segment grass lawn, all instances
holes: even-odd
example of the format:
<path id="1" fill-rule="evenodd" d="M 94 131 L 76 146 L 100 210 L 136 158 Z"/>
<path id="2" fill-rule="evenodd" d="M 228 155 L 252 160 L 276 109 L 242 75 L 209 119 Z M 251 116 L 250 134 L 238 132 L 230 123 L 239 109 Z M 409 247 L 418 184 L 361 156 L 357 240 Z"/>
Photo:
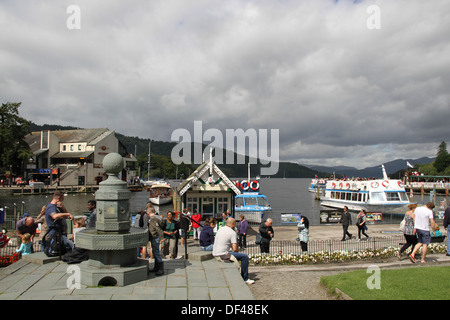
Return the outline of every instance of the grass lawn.
<path id="1" fill-rule="evenodd" d="M 436 267 L 426 267 L 383 270 L 378 269 L 378 272 L 363 270 L 348 272 L 332 276 L 325 276 L 321 278 L 321 282 L 333 293 L 336 287 L 355 300 L 409 300 L 450 300 L 450 266 L 438 266 Z M 370 286 L 379 283 L 379 288 L 369 289 L 368 282 Z"/>

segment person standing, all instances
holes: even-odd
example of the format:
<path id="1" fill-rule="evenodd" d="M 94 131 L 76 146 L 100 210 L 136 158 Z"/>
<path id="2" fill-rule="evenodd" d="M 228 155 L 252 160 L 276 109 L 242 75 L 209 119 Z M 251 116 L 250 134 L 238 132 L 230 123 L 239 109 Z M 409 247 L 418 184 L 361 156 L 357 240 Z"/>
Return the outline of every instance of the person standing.
<path id="1" fill-rule="evenodd" d="M 64 245 L 68 251 L 73 250 L 75 244 L 67 238 L 67 225 L 65 219 L 68 218 L 73 221 L 73 215 L 68 212 L 63 203 L 64 199 L 64 194 L 60 191 L 56 191 L 53 195 L 52 201 L 47 205 L 45 212 L 45 217 L 47 225 L 49 230 L 51 229 L 48 234 L 49 238 L 54 232 L 62 232 L 62 241 Z"/>
<path id="2" fill-rule="evenodd" d="M 89 221 L 87 227 L 95 229 L 96 227 L 96 214 L 97 216 L 96 207 L 96 201 L 94 200 L 88 200 L 87 208 L 90 213 L 89 217 Z"/>
<path id="3" fill-rule="evenodd" d="M 364 209 L 360 209 L 362 210 L 358 213 L 356 224 L 358 228 L 358 241 L 362 240 L 361 239 L 361 231 L 365 237 L 366 236 L 367 241 L 370 237 L 366 234 L 365 230 L 367 229 L 366 222 L 366 212 Z"/>
<path id="4" fill-rule="evenodd" d="M 351 235 L 348 231 L 349 226 L 352 224 L 351 215 L 348 211 L 348 207 L 346 206 L 344 206 L 344 211 L 339 222 L 340 223 L 342 224 L 343 228 L 343 237 L 341 240 L 341 241 L 345 241 L 346 240 L 345 237 L 348 236 L 350 240 L 352 237 L 352 233 Z"/>
<path id="5" fill-rule="evenodd" d="M 446 256 L 450 256 L 450 226 L 449 228 L 450 222 L 450 204 L 446 209 L 444 213 L 443 225 L 447 232 L 447 251 Z"/>
<path id="6" fill-rule="evenodd" d="M 414 213 L 415 217 L 415 222 L 414 227 L 418 238 L 418 242 L 414 248 L 413 252 L 409 256 L 411 262 L 416 263 L 415 255 L 419 249 L 423 246 L 422 251 L 421 264 L 426 262 L 425 258 L 427 253 L 428 245 L 431 243 L 430 226 L 434 226 L 435 223 L 433 215 L 434 203 L 430 202 L 425 206 L 419 207 L 415 209 Z"/>
<path id="7" fill-rule="evenodd" d="M 167 214 L 167 219 L 163 221 L 162 227 L 164 235 L 164 240 L 163 253 L 166 257 L 169 253 L 172 259 L 176 258 L 177 250 L 177 246 L 179 231 L 178 233 L 179 227 L 179 222 L 174 219 L 173 212 L 169 211 Z"/>
<path id="8" fill-rule="evenodd" d="M 274 231 L 272 225 L 272 219 L 268 218 L 266 221 L 261 224 L 259 228 L 259 232 L 261 236 L 261 240 L 260 247 L 261 253 L 269 253 L 270 249 L 270 242 L 274 236 Z"/>
<path id="9" fill-rule="evenodd" d="M 403 230 L 404 237 L 406 241 L 406 242 L 399 251 L 399 259 L 404 251 L 409 247 L 411 246 L 411 250 L 410 253 L 411 255 L 417 242 L 417 239 L 414 228 L 414 220 L 415 218 L 414 211 L 417 207 L 417 204 L 410 204 L 407 207 L 410 209 L 405 213 L 405 217 L 404 218 L 405 222 Z"/>
<path id="10" fill-rule="evenodd" d="M 155 264 L 153 269 L 149 272 L 155 272 L 156 276 L 164 275 L 164 263 L 163 263 L 160 251 L 160 245 L 164 240 L 164 235 L 162 227 L 162 221 L 159 216 L 156 215 L 156 210 L 152 207 L 148 207 L 146 211 L 149 217 L 149 237 L 151 245 L 153 256 L 155 260 Z"/>
<path id="11" fill-rule="evenodd" d="M 303 216 L 302 216 L 300 221 L 297 226 L 298 228 L 300 245 L 301 243 L 302 252 L 306 252 L 308 251 L 307 244 L 309 240 L 309 221 L 307 217 Z"/>
<path id="12" fill-rule="evenodd" d="M 248 274 L 249 258 L 247 254 L 243 253 L 239 253 L 237 241 L 237 235 L 235 230 L 236 222 L 234 218 L 229 217 L 226 222 L 226 226 L 222 227 L 217 232 L 213 248 L 213 256 L 219 257 L 223 260 L 230 260 L 230 256 L 233 255 L 237 260 L 241 262 L 241 275 L 244 281 L 248 284 L 254 283 L 254 280 L 249 279 Z M 230 246 L 232 250 L 230 253 Z"/>
<path id="13" fill-rule="evenodd" d="M 246 246 L 247 242 L 246 243 L 246 238 L 248 227 L 248 221 L 246 220 L 244 214 L 240 215 L 240 221 L 238 227 L 239 236 L 238 239 L 238 244 L 240 248 L 244 248 L 245 250 Z"/>
<path id="14" fill-rule="evenodd" d="M 194 209 L 193 214 L 191 218 L 192 219 L 193 237 L 194 240 L 199 240 L 201 228 L 200 222 L 202 218 L 201 214 L 197 212 L 198 211 Z"/>

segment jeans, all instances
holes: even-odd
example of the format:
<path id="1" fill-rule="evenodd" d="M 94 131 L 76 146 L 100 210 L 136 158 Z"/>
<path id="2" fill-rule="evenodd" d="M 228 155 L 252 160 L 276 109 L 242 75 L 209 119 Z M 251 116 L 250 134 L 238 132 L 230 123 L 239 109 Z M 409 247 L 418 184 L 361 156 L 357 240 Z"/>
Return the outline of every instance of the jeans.
<path id="1" fill-rule="evenodd" d="M 447 254 L 450 254 L 450 225 L 448 226 L 447 227 Z"/>
<path id="2" fill-rule="evenodd" d="M 244 253 L 234 252 L 230 252 L 237 260 L 241 262 L 241 275 L 244 281 L 247 281 L 248 279 L 248 271 L 249 259 L 248 255 Z"/>
<path id="3" fill-rule="evenodd" d="M 159 237 L 155 237 L 150 240 L 153 256 L 155 260 L 155 262 L 160 263 L 162 262 L 162 258 L 160 252 L 160 241 Z"/>
<path id="4" fill-rule="evenodd" d="M 214 244 L 210 244 L 210 245 L 202 247 L 201 248 L 202 251 L 212 251 L 213 249 Z"/>

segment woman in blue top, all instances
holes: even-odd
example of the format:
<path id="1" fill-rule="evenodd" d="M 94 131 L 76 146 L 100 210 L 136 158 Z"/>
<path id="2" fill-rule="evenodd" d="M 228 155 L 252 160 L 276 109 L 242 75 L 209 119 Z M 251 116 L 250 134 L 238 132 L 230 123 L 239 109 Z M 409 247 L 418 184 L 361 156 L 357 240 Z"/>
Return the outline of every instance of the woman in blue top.
<path id="1" fill-rule="evenodd" d="M 298 228 L 300 245 L 301 243 L 302 252 L 306 252 L 308 251 L 307 246 L 307 244 L 309 240 L 309 221 L 307 217 L 303 216 L 302 216 L 300 221 L 297 226 Z"/>

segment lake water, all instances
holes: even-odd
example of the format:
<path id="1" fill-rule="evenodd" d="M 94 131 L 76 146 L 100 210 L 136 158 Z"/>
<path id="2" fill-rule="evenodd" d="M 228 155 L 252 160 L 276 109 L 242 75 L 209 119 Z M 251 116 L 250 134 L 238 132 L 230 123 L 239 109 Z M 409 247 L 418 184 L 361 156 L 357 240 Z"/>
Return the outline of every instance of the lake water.
<path id="1" fill-rule="evenodd" d="M 283 178 L 271 179 L 265 178 L 260 180 L 260 191 L 268 197 L 272 210 L 267 216 L 273 218 L 275 225 L 280 225 L 280 213 L 300 213 L 308 217 L 311 225 L 320 225 L 319 217 L 320 209 L 326 209 L 320 206 L 320 201 L 314 199 L 314 194 L 308 191 L 308 189 L 311 179 L 304 179 L 300 178 L 292 179 L 281 179 Z M 18 212 L 26 212 L 33 216 L 37 216 L 41 207 L 51 201 L 51 195 L 31 195 L 27 196 L 20 196 L 0 197 L 0 207 L 7 207 L 7 213 L 10 217 L 13 213 L 14 203 Z M 68 194 L 65 198 L 64 203 L 69 212 L 75 215 L 80 215 L 86 211 L 87 201 L 95 198 L 94 194 Z M 149 194 L 147 190 L 140 192 L 132 192 L 130 202 L 130 212 L 136 212 L 145 208 Z M 383 223 L 398 223 L 403 217 L 383 214 Z M 164 205 L 156 209 L 161 213 L 165 213 L 172 209 L 172 205 Z M 440 200 L 444 200 L 445 196 L 438 196 L 437 200 L 438 210 L 444 210 L 439 207 Z M 420 194 L 414 196 L 416 202 L 423 203 Z M 425 203 L 429 201 L 429 196 L 425 194 L 423 200 Z"/>

